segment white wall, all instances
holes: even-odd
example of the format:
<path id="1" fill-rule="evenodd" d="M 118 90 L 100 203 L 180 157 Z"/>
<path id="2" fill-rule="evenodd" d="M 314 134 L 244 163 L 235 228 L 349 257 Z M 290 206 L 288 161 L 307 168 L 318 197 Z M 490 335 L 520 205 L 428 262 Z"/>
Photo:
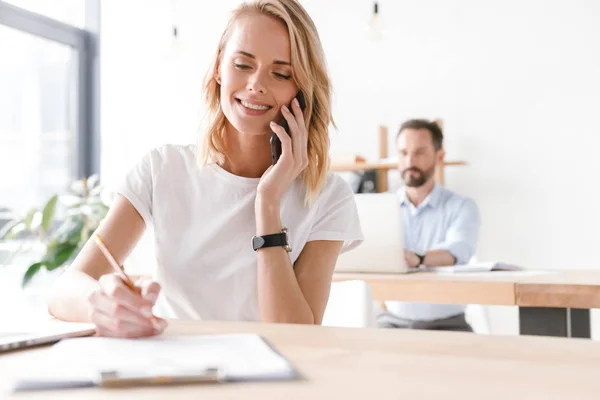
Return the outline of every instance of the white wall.
<path id="1" fill-rule="evenodd" d="M 392 135 L 403 120 L 414 117 L 441 118 L 445 121 L 447 158 L 466 160 L 470 166 L 447 169 L 447 187 L 473 197 L 481 209 L 483 221 L 478 257 L 487 260 L 497 259 L 543 269 L 600 268 L 593 254 L 600 218 L 599 197 L 594 172 L 600 169 L 600 158 L 595 155 L 600 139 L 597 123 L 600 94 L 600 2 L 581 0 L 545 0 L 461 1 L 429 0 L 379 1 L 385 30 L 381 43 L 369 42 L 364 29 L 373 2 L 363 0 L 303 0 L 318 27 L 325 47 L 335 91 L 335 117 L 340 131 L 332 135 L 332 153 L 360 153 L 369 158 L 377 157 L 377 125 L 387 125 Z M 193 142 L 201 109 L 200 83 L 230 8 L 239 1 L 200 2 L 191 0 L 175 2 L 182 40 L 181 64 L 168 64 L 171 3 L 164 0 L 108 0 L 103 3 L 103 173 L 108 181 L 116 180 L 135 155 L 160 142 Z M 497 332 L 516 333 L 516 313 L 502 309 L 501 316 L 492 322 Z"/>

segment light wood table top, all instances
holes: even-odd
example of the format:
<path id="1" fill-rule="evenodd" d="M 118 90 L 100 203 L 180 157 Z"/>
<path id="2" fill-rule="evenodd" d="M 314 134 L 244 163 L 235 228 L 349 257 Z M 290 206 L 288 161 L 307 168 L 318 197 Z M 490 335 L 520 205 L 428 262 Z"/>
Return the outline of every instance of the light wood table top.
<path id="1" fill-rule="evenodd" d="M 379 301 L 407 301 L 458 304 L 511 305 L 527 307 L 595 308 L 600 307 L 600 271 L 592 270 L 586 271 L 572 270 L 556 271 L 558 270 L 538 271 L 527 270 L 512 272 L 496 271 L 490 272 L 443 274 L 424 272 L 409 274 L 384 274 L 338 273 L 334 274 L 334 281 L 363 280 L 369 283 L 375 299 Z"/>
<path id="2" fill-rule="evenodd" d="M 10 387 L 12 377 L 26 370 L 38 350 L 34 349 L 0 355 L 0 395 L 7 398 L 50 399 L 181 399 L 200 398 L 223 399 L 399 399 L 431 399 L 450 398 L 473 399 L 568 399 L 597 399 L 600 388 L 600 343 L 587 340 L 554 338 L 473 335 L 468 333 L 355 328 L 327 328 L 316 326 L 308 326 L 247 323 L 172 321 L 165 334 L 242 333 L 256 333 L 265 337 L 301 371 L 305 380 L 290 382 L 242 383 L 207 386 L 184 386 L 125 389 L 80 389 L 7 395 L 6 389 Z"/>
<path id="3" fill-rule="evenodd" d="M 473 273 L 440 274 L 429 272 L 419 272 L 408 274 L 375 274 L 353 273 L 334 273 L 333 281 L 364 280 L 369 284 L 375 300 L 380 301 L 404 301 L 438 303 L 461 304 L 512 305 L 516 305 L 515 275 L 511 274 Z"/>

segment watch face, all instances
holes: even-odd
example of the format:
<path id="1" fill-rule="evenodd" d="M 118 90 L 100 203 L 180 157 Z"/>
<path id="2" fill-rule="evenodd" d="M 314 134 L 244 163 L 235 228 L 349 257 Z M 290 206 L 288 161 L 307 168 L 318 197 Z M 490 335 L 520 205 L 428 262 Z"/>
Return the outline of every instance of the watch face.
<path id="1" fill-rule="evenodd" d="M 265 240 L 261 237 L 254 236 L 252 240 L 252 245 L 254 250 L 256 250 L 260 248 L 265 244 Z"/>

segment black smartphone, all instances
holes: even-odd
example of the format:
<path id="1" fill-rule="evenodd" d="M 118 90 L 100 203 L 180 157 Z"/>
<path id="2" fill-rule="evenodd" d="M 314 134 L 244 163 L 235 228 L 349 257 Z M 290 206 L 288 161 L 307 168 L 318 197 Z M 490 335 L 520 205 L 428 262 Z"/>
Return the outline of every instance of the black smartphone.
<path id="1" fill-rule="evenodd" d="M 275 165 L 280 157 L 282 152 L 281 142 L 277 135 L 273 134 L 270 139 L 272 158 L 272 165 Z M 296 96 L 301 110 L 304 112 L 306 105 L 305 99 L 303 93 L 299 90 Z M 283 116 L 277 123 L 282 126 L 287 133 L 291 136 L 288 123 L 286 119 Z M 293 113 L 291 105 L 287 108 Z"/>

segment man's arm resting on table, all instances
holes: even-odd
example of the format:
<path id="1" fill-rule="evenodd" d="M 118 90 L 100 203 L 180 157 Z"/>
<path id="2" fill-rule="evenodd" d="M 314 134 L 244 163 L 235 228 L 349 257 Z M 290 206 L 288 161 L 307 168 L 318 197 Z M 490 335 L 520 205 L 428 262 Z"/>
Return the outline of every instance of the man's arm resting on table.
<path id="1" fill-rule="evenodd" d="M 422 265 L 427 266 L 449 266 L 457 264 L 467 264 L 475 252 L 477 243 L 480 224 L 480 217 L 478 209 L 473 200 L 466 199 L 462 203 L 457 211 L 456 216 L 449 227 L 447 231 L 443 242 L 433 246 L 433 248 L 425 253 Z M 419 265 L 419 257 L 413 253 L 406 256 L 409 267 L 415 267 Z"/>
<path id="2" fill-rule="evenodd" d="M 427 266 L 446 266 L 455 265 L 457 262 L 457 258 L 453 254 L 446 250 L 430 250 L 424 254 L 424 257 L 422 265 Z"/>
<path id="3" fill-rule="evenodd" d="M 415 268 L 420 265 L 427 266 L 450 266 L 456 264 L 457 258 L 453 254 L 448 251 L 444 250 L 431 250 L 423 254 L 424 258 L 422 264 L 416 253 L 408 251 L 405 251 L 405 258 L 407 265 L 411 268 Z"/>

